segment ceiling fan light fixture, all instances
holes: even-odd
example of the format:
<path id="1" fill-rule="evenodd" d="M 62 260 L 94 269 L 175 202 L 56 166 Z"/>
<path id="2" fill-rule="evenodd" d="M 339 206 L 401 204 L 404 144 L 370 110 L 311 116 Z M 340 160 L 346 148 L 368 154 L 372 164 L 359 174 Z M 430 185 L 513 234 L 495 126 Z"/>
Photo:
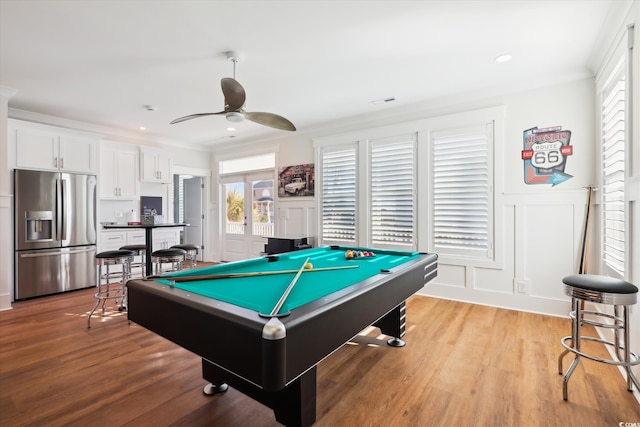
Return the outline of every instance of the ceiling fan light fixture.
<path id="1" fill-rule="evenodd" d="M 226 119 L 231 122 L 242 122 L 245 118 L 243 114 L 239 112 L 235 111 L 230 112 L 226 113 Z"/>

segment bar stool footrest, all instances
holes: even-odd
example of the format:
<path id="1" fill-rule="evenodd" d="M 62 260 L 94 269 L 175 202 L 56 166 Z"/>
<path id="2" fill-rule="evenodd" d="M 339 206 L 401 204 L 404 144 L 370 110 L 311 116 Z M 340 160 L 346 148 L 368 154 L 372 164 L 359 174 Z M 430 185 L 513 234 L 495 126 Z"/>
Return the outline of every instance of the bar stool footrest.
<path id="1" fill-rule="evenodd" d="M 605 359 L 582 352 L 564 342 L 573 338 L 570 336 L 566 336 L 561 339 L 561 345 L 568 351 L 591 360 L 608 364 L 618 366 L 635 366 L 640 364 L 640 357 L 633 352 L 629 352 L 630 356 L 632 360 L 629 362 L 620 361 L 611 359 Z M 586 336 L 582 336 L 579 338 L 583 341 L 589 341 L 601 343 L 615 348 L 616 344 L 610 341 L 594 337 Z M 624 346 L 618 346 L 618 350 L 624 350 Z"/>

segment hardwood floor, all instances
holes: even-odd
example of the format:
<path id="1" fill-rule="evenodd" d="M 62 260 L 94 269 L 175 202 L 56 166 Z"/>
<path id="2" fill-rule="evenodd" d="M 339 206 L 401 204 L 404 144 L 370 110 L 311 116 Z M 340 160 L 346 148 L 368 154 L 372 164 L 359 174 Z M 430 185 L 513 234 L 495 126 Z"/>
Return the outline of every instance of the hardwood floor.
<path id="1" fill-rule="evenodd" d="M 371 328 L 318 364 L 317 426 L 618 426 L 620 422 L 640 424 L 640 407 L 615 367 L 589 361 L 581 362 L 569 384 L 569 402 L 562 401 L 562 377 L 556 372 L 560 337 L 568 334 L 570 320 L 416 296 L 408 300 L 406 348 L 390 348 L 377 329 Z M 278 426 L 272 411 L 233 389 L 214 398 L 203 395 L 200 358 L 135 324 L 128 324 L 126 315 L 113 310 L 102 322 L 96 314 L 89 331 L 85 319 L 93 304 L 93 289 L 15 303 L 14 309 L 0 313 L 0 425 L 7 426 L 210 426 Z M 594 344 L 593 351 L 605 357 L 605 352 Z"/>

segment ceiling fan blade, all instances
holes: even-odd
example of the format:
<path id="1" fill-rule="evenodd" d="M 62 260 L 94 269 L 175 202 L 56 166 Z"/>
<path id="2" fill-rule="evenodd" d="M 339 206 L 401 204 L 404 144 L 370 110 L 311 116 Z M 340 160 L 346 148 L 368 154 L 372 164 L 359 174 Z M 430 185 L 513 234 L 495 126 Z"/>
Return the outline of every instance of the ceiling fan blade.
<path id="1" fill-rule="evenodd" d="M 206 116 L 215 115 L 226 114 L 226 111 L 220 111 L 222 112 L 210 113 L 200 113 L 182 117 L 174 120 L 170 122 L 170 124 L 174 124 L 179 123 L 184 121 Z"/>
<path id="2" fill-rule="evenodd" d="M 287 119 L 281 116 L 275 114 L 263 112 L 245 112 L 244 114 L 246 119 L 257 123 L 263 125 L 282 130 L 291 131 L 295 131 L 296 127 Z"/>
<path id="3" fill-rule="evenodd" d="M 221 81 L 222 92 L 223 92 L 225 99 L 225 110 L 226 112 L 239 110 L 244 104 L 246 99 L 246 94 L 244 89 L 241 84 L 232 78 L 223 78 Z"/>

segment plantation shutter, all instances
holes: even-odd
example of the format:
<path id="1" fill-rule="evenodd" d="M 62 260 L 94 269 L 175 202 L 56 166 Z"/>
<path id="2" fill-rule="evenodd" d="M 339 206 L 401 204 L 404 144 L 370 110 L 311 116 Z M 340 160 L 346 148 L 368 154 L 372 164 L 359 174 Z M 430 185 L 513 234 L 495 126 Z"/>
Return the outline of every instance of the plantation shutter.
<path id="1" fill-rule="evenodd" d="M 620 276 L 624 278 L 625 264 L 624 260 L 625 244 L 625 214 L 624 195 L 625 173 L 625 84 L 624 73 L 620 70 L 605 92 L 601 106 L 602 120 L 602 239 L 603 260 L 604 265 Z"/>
<path id="2" fill-rule="evenodd" d="M 492 197 L 490 151 L 490 144 L 493 138 L 492 125 L 485 125 L 432 133 L 433 161 L 432 181 L 433 185 L 433 231 L 435 251 L 441 254 L 484 258 L 492 256 L 492 225 L 490 221 L 492 214 Z"/>
<path id="3" fill-rule="evenodd" d="M 356 244 L 356 151 L 355 147 L 345 150 L 333 151 L 325 150 L 322 154 L 322 238 L 323 242 Z"/>
<path id="4" fill-rule="evenodd" d="M 371 142 L 371 180 L 370 233 L 371 243 L 373 247 L 396 246 L 402 246 L 409 249 L 414 248 L 415 198 L 415 135 L 410 135 L 405 137 L 374 141 Z"/>

